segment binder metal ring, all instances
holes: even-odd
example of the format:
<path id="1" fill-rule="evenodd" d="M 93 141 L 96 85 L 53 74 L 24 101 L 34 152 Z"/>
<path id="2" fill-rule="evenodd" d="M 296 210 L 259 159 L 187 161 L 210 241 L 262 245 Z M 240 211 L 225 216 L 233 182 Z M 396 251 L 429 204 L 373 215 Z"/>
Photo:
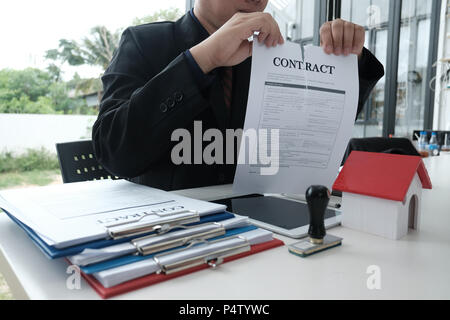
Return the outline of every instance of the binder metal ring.
<path id="1" fill-rule="evenodd" d="M 135 224 L 135 221 L 129 223 L 125 223 L 111 227 L 106 227 L 109 237 L 115 240 L 130 237 L 142 235 L 146 233 L 155 232 L 159 234 L 167 233 L 167 232 L 176 227 L 180 227 L 184 224 L 188 224 L 198 222 L 200 221 L 200 216 L 197 211 L 189 210 L 184 210 L 186 211 L 177 212 L 175 217 L 172 215 L 164 218 L 157 221 L 152 221 L 147 223 Z M 178 216 L 181 214 L 185 214 L 186 215 Z"/>
<path id="2" fill-rule="evenodd" d="M 214 268 L 223 263 L 225 258 L 237 255 L 251 250 L 251 246 L 247 239 L 241 236 L 232 237 L 211 242 L 208 242 L 209 245 L 234 239 L 238 239 L 243 240 L 243 242 L 232 247 L 220 249 L 214 252 L 204 254 L 191 258 L 179 261 L 169 264 L 165 264 L 161 263 L 161 258 L 174 253 L 186 250 L 187 249 L 181 249 L 158 255 L 153 258 L 159 268 L 158 274 L 165 274 L 167 275 L 175 273 L 201 265 L 206 264 Z"/>
<path id="3" fill-rule="evenodd" d="M 224 235 L 226 234 L 226 230 L 221 224 L 217 223 L 209 223 L 202 226 L 214 226 L 214 229 L 208 230 L 184 237 L 180 237 L 163 242 L 151 243 L 147 245 L 145 244 L 146 240 L 156 239 L 155 238 L 156 235 L 152 235 L 132 240 L 131 242 L 136 248 L 138 254 L 145 256 L 151 254 L 186 245 L 188 243 L 190 247 L 195 244 L 199 241 L 205 241 L 209 239 Z M 193 229 L 199 227 L 197 226 L 193 227 L 184 227 L 184 229 Z"/>

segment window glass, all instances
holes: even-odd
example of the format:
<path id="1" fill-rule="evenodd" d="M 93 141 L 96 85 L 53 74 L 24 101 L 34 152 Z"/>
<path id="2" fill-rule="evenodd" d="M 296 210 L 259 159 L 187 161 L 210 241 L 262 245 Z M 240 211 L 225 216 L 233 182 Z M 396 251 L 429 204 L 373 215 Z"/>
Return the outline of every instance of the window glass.
<path id="1" fill-rule="evenodd" d="M 397 77 L 399 83 L 404 83 L 407 79 L 408 65 L 410 61 L 409 57 L 410 51 L 410 46 L 413 46 L 410 42 L 410 30 L 409 26 L 402 26 L 401 28 L 400 35 L 399 52 L 398 73 Z"/>
<path id="2" fill-rule="evenodd" d="M 365 33 L 365 41 L 364 46 L 365 48 L 369 48 L 370 42 L 370 37 L 371 33 L 370 32 L 366 30 Z"/>
<path id="3" fill-rule="evenodd" d="M 346 20 L 365 26 L 366 30 L 365 47 L 373 53 L 384 66 L 386 62 L 387 52 L 387 22 L 389 15 L 389 0 L 357 0 L 342 0 L 341 17 Z M 377 136 L 381 136 L 383 127 L 384 102 L 385 84 L 385 77 L 377 83 L 363 110 L 359 115 L 354 131 L 354 137 Z"/>
<path id="4" fill-rule="evenodd" d="M 367 25 L 368 15 L 368 11 L 371 4 L 370 0 L 356 0 L 358 1 L 353 0 L 352 2 L 351 11 L 351 21 L 357 24 L 365 26 Z"/>
<path id="5" fill-rule="evenodd" d="M 416 13 L 418 16 L 423 15 L 427 15 L 431 13 L 432 7 L 432 1 L 430 0 L 425 1 L 421 0 L 416 0 L 416 6 L 417 4 Z"/>
<path id="6" fill-rule="evenodd" d="M 418 21 L 418 36 L 417 43 L 421 44 L 420 46 L 416 46 L 416 54 L 417 56 L 416 67 L 426 69 L 428 62 L 429 39 L 430 25 L 430 19 L 426 19 Z"/>
<path id="7" fill-rule="evenodd" d="M 303 39 L 306 38 L 311 38 L 313 37 L 314 29 L 314 18 L 315 6 L 315 2 L 310 0 L 302 0 L 302 7 L 301 5 L 302 11 L 301 13 L 302 17 L 302 29 L 301 36 Z"/>
<path id="8" fill-rule="evenodd" d="M 351 4 L 352 0 L 342 0 L 341 5 L 341 17 L 342 19 L 350 21 L 351 19 Z"/>
<path id="9" fill-rule="evenodd" d="M 379 61 L 385 66 L 386 65 L 387 55 L 387 48 L 388 30 L 386 29 L 380 29 L 382 30 L 377 30 L 375 33 L 376 37 L 375 48 L 374 53 Z M 383 82 L 385 81 L 385 77 L 384 77 L 378 82 Z"/>
<path id="10" fill-rule="evenodd" d="M 316 1 L 306 0 L 270 0 L 266 9 L 266 12 L 270 12 L 277 22 L 284 37 L 289 40 L 294 41 L 306 40 L 306 41 L 311 42 L 314 34 L 315 9 Z"/>
<path id="11" fill-rule="evenodd" d="M 368 120 L 364 127 L 364 136 L 368 136 L 370 137 L 382 135 L 384 110 L 385 80 L 384 76 L 377 84 L 372 93 L 366 106 L 368 114 Z M 375 46 L 373 52 L 379 61 L 384 65 L 386 64 L 387 54 L 387 40 L 388 34 L 387 29 L 382 29 L 374 32 L 374 44 Z"/>
<path id="12" fill-rule="evenodd" d="M 389 0 L 372 0 L 372 10 L 371 14 L 375 16 L 374 17 L 376 24 L 386 23 L 387 22 L 389 18 L 388 14 L 389 10 Z"/>
<path id="13" fill-rule="evenodd" d="M 403 19 L 411 17 L 413 17 L 415 14 L 416 0 L 404 0 L 402 1 L 401 18 Z"/>
<path id="14" fill-rule="evenodd" d="M 291 39 L 297 36 L 297 30 L 299 27 L 296 23 L 296 18 L 297 12 L 296 5 L 296 1 L 282 0 L 270 0 L 267 7 L 265 11 L 271 14 L 277 22 L 279 26 L 280 30 L 282 34 L 285 39 Z"/>
<path id="15" fill-rule="evenodd" d="M 403 0 L 401 10 L 401 28 L 399 40 L 399 53 L 396 116 L 396 134 L 409 136 L 412 128 L 417 129 L 423 128 L 425 94 L 427 89 L 425 80 L 428 63 L 429 40 L 431 11 L 432 1 L 414 0 Z M 388 25 L 393 22 L 388 20 L 391 1 L 398 0 L 341 0 L 341 18 L 365 26 L 366 32 L 365 47 L 371 51 L 385 67 L 388 53 Z M 273 0 L 268 3 L 284 3 L 285 14 L 279 14 L 279 19 L 284 20 L 285 32 L 291 34 L 294 40 L 312 37 L 314 29 L 314 1 L 302 0 Z M 358 119 L 354 132 L 355 136 L 382 136 L 383 121 L 386 78 L 382 78 L 374 89 Z M 292 30 L 292 17 L 295 13 L 296 30 Z"/>
<path id="16" fill-rule="evenodd" d="M 431 5 L 425 4 L 432 1 L 408 0 L 403 0 L 402 7 L 403 17 L 401 23 L 398 72 L 397 87 L 397 98 L 396 115 L 395 134 L 398 136 L 411 136 L 413 131 L 423 129 L 424 125 L 424 117 L 425 95 L 428 88 L 426 80 L 426 75 L 428 60 L 430 29 Z"/>

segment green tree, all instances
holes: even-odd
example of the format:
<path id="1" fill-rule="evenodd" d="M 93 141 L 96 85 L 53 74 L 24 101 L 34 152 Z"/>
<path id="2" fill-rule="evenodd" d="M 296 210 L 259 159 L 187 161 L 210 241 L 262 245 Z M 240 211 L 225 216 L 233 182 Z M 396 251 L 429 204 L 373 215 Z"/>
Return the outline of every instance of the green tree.
<path id="1" fill-rule="evenodd" d="M 120 31 L 113 32 L 109 31 L 105 26 L 97 26 L 91 29 L 89 37 L 85 37 L 80 43 L 74 40 L 60 39 L 58 49 L 47 50 L 45 57 L 50 60 L 59 61 L 63 64 L 66 63 L 73 66 L 86 65 L 99 66 L 106 69 L 113 56 L 114 52 L 118 45 L 120 36 Z"/>
<path id="2" fill-rule="evenodd" d="M 49 97 L 54 108 L 57 113 L 70 114 L 96 114 L 96 110 L 88 107 L 84 99 L 78 98 L 71 98 L 70 96 L 74 95 L 73 90 L 70 82 L 55 82 L 50 87 Z"/>
<path id="3" fill-rule="evenodd" d="M 46 70 L 50 75 L 54 82 L 58 82 L 62 80 L 62 72 L 61 67 L 57 65 L 54 63 L 50 63 L 47 68 Z"/>
<path id="4" fill-rule="evenodd" d="M 57 79 L 61 76 L 57 72 L 66 63 L 72 66 L 88 65 L 99 66 L 105 71 L 112 58 L 114 53 L 118 46 L 120 37 L 120 31 L 112 32 L 103 26 L 97 26 L 91 29 L 89 37 L 85 37 L 80 43 L 74 40 L 61 39 L 58 48 L 46 51 L 46 58 L 54 62 L 50 65 L 48 69 Z M 101 92 L 102 88 L 101 82 L 99 78 L 86 79 L 82 79 L 76 74 L 74 78 L 69 84 L 76 94 L 89 94 L 95 92 Z"/>
<path id="5" fill-rule="evenodd" d="M 86 106 L 86 102 L 82 99 L 72 98 L 70 96 L 71 86 L 63 81 L 55 81 L 55 76 L 47 71 L 29 68 L 24 70 L 14 70 L 8 69 L 0 70 L 0 113 L 22 113 L 45 114 L 65 114 L 80 113 L 84 114 L 93 112 Z"/>
<path id="6" fill-rule="evenodd" d="M 175 21 L 179 19 L 182 15 L 182 13 L 180 9 L 176 8 L 170 8 L 168 9 L 162 9 L 158 11 L 151 15 L 148 15 L 144 17 L 140 18 L 135 18 L 133 22 L 133 25 L 139 25 L 156 22 L 163 21 Z"/>
<path id="7" fill-rule="evenodd" d="M 72 66 L 87 65 L 100 66 L 105 70 L 112 59 L 113 55 L 119 44 L 121 31 L 123 30 L 110 31 L 104 26 L 97 26 L 91 29 L 89 37 L 85 37 L 79 42 L 74 40 L 60 39 L 58 49 L 47 50 L 46 54 L 46 58 L 54 61 L 58 61 L 62 64 L 67 63 Z M 160 21 L 173 21 L 181 17 L 182 13 L 179 8 L 170 8 L 157 11 L 151 15 L 134 19 L 133 25 L 137 25 L 142 24 Z"/>
<path id="8" fill-rule="evenodd" d="M 76 95 L 85 94 L 90 94 L 94 92 L 101 92 L 102 90 L 102 83 L 100 78 L 95 78 L 85 79 L 80 77 L 78 73 L 75 73 L 73 79 L 67 82 L 69 89 L 74 91 Z"/>
<path id="9" fill-rule="evenodd" d="M 37 69 L 30 68 L 23 70 L 18 70 L 6 69 L 0 70 L 0 113 L 31 113 L 36 113 L 40 107 L 43 114 L 53 111 L 50 106 L 44 106 L 45 102 L 40 98 L 46 96 L 49 92 L 49 88 L 52 82 L 51 76 L 47 72 Z"/>
<path id="10" fill-rule="evenodd" d="M 3 97 L 1 97 L 0 104 L 0 113 L 24 113 L 27 104 L 31 103 L 31 102 L 27 96 L 23 95 L 18 98 L 17 97 L 13 97 L 10 99 L 6 99 Z"/>
<path id="11" fill-rule="evenodd" d="M 3 110 L 14 110 L 18 112 L 25 110 L 32 111 L 44 106 L 45 102 L 50 102 L 55 112 L 62 113 L 71 113 L 94 114 L 96 110 L 88 107 L 83 99 L 74 99 L 68 97 L 96 93 L 100 93 L 102 89 L 102 84 L 99 78 L 83 79 L 76 73 L 72 80 L 66 83 L 61 83 L 61 67 L 65 64 L 76 66 L 84 65 L 99 66 L 105 71 L 113 57 L 115 51 L 118 47 L 122 30 L 112 31 L 108 30 L 105 26 L 97 26 L 92 28 L 89 35 L 80 41 L 60 39 L 58 48 L 47 51 L 45 57 L 51 61 L 46 72 L 49 81 L 55 84 L 46 86 L 46 92 L 30 97 L 27 92 L 22 100 L 26 107 L 20 107 L 21 95 L 8 89 L 3 90 L 0 84 L 0 113 Z M 159 21 L 173 21 L 181 17 L 182 13 L 178 8 L 171 8 L 164 10 L 160 10 L 151 15 L 135 19 L 133 25 L 142 24 Z M 41 99 L 38 104 L 37 97 L 43 96 L 49 99 Z M 2 105 L 2 97 L 9 102 Z M 30 105 L 26 103 L 28 100 L 35 103 Z M 12 100 L 15 96 L 16 100 Z"/>
<path id="12" fill-rule="evenodd" d="M 7 91 L 2 93 L 7 95 L 7 100 L 11 100 L 15 96 L 18 100 L 22 95 L 26 95 L 31 101 L 37 101 L 38 97 L 47 95 L 49 87 L 53 81 L 52 77 L 45 71 L 33 68 L 28 68 L 24 70 L 20 70 L 4 69 L 0 71 L 0 90 L 3 89 Z M 2 100 L 1 96 L 0 100 Z"/>
<path id="13" fill-rule="evenodd" d="M 42 96 L 37 99 L 37 101 L 31 102 L 28 103 L 23 105 L 23 110 L 19 113 L 36 114 L 52 114 L 57 113 L 53 107 L 51 98 L 46 96 Z"/>

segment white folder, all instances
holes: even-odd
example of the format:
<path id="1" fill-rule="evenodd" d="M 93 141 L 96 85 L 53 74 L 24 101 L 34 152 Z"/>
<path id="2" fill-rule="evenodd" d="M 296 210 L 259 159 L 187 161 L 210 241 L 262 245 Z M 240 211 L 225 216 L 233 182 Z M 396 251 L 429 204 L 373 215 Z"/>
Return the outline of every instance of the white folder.
<path id="1" fill-rule="evenodd" d="M 143 239 L 120 244 L 98 249 L 86 249 L 82 252 L 69 258 L 71 263 L 80 266 L 85 266 L 119 257 L 121 256 L 133 254 L 138 252 L 137 243 L 141 246 L 147 246 L 168 243 L 166 242 L 181 239 L 196 239 L 196 235 L 203 234 L 207 232 L 221 227 L 226 230 L 243 227 L 249 225 L 248 217 L 237 216 L 237 217 L 219 222 L 203 224 L 157 236 L 149 237 Z"/>
<path id="2" fill-rule="evenodd" d="M 115 230 L 119 234 L 123 234 L 124 229 L 130 228 L 135 230 L 148 225 L 157 225 L 162 221 L 164 226 L 178 219 L 179 225 L 199 221 L 199 217 L 225 211 L 226 206 L 188 198 L 145 186 L 136 184 L 125 180 L 102 180 L 85 182 L 4 191 L 0 191 L 0 207 L 31 228 L 49 245 L 59 249 L 97 240 L 108 238 L 111 234 L 111 230 Z"/>
<path id="3" fill-rule="evenodd" d="M 163 272 L 164 266 L 175 265 L 179 262 L 183 262 L 190 259 L 196 259 L 196 257 L 204 257 L 210 255 L 210 259 L 215 259 L 215 252 L 226 252 L 228 248 L 233 255 L 240 253 L 234 252 L 230 249 L 237 248 L 248 248 L 250 251 L 250 246 L 271 241 L 274 235 L 270 232 L 262 229 L 259 229 L 243 233 L 238 236 L 229 237 L 222 240 L 210 243 L 207 242 L 203 244 L 169 253 L 149 259 L 110 269 L 92 274 L 106 289 L 134 279 L 159 272 Z M 187 265 L 188 268 L 194 265 Z M 180 269 L 174 270 L 179 271 Z"/>

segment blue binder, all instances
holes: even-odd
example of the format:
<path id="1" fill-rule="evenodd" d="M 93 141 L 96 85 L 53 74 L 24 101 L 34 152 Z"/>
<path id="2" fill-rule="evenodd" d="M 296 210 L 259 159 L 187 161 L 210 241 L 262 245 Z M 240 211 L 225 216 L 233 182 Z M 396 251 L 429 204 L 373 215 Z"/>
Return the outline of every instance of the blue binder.
<path id="1" fill-rule="evenodd" d="M 94 241 L 83 244 L 62 249 L 58 249 L 52 246 L 50 246 L 42 240 L 36 232 L 6 211 L 4 211 L 19 227 L 23 229 L 30 238 L 47 257 L 51 259 L 55 259 L 78 254 L 87 248 L 94 249 L 104 248 L 105 247 L 130 241 L 137 237 L 130 237 L 117 240 L 107 239 Z M 189 224 L 189 226 L 205 223 L 222 221 L 236 217 L 234 215 L 228 212 L 224 212 L 217 214 L 201 217 L 199 222 Z M 151 233 L 145 234 L 150 236 Z"/>

